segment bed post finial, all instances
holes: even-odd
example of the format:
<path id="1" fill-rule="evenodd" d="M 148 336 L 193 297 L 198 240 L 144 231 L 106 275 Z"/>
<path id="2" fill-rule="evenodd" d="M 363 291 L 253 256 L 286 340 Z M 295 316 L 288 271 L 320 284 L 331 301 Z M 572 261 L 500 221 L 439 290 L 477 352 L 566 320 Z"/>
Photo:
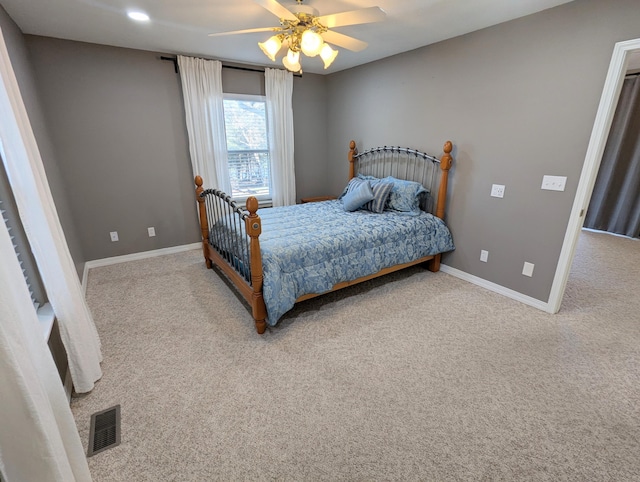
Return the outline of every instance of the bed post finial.
<path id="1" fill-rule="evenodd" d="M 263 334 L 266 329 L 266 308 L 262 294 L 263 274 L 259 238 L 261 231 L 261 221 L 257 213 L 259 205 L 257 198 L 252 196 L 247 198 L 246 205 L 249 215 L 246 219 L 246 231 L 250 238 L 250 266 L 251 274 L 252 298 L 251 302 L 252 308 L 252 313 L 258 334 Z"/>
<path id="2" fill-rule="evenodd" d="M 356 146 L 355 140 L 351 140 L 349 144 L 349 148 L 348 159 L 350 164 L 349 167 L 349 180 L 350 180 L 355 177 L 355 169 L 354 167 L 355 157 L 358 153 Z"/>
<path id="3" fill-rule="evenodd" d="M 207 247 L 209 230 L 205 203 L 205 199 L 199 195 L 204 191 L 203 184 L 203 180 L 201 176 L 197 175 L 194 180 L 196 187 L 195 193 L 198 204 L 200 226 L 201 228 L 201 233 L 203 248 L 203 252 L 207 268 L 211 269 L 211 261 L 207 255 Z"/>
<path id="4" fill-rule="evenodd" d="M 451 142 L 452 141 L 446 141 L 443 148 L 444 154 L 441 160 L 441 168 L 444 172 L 444 170 L 448 171 L 451 167 L 452 160 L 452 156 L 450 154 L 452 151 L 453 146 Z"/>
<path id="5" fill-rule="evenodd" d="M 441 219 L 444 219 L 446 204 L 446 200 L 448 181 L 448 174 L 452 164 L 453 159 L 451 155 L 452 149 L 453 147 L 451 141 L 446 141 L 443 148 L 444 153 L 440 161 L 441 174 L 440 185 L 438 191 L 438 199 L 437 203 L 436 216 Z"/>

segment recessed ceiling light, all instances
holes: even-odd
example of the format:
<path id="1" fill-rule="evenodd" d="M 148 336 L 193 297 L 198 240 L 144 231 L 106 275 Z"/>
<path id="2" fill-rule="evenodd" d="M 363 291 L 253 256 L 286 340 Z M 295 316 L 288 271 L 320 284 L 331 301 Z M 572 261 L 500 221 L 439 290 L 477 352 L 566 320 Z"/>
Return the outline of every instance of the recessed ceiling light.
<path id="1" fill-rule="evenodd" d="M 127 14 L 129 18 L 133 19 L 133 20 L 142 22 L 149 21 L 150 17 L 145 13 L 140 11 L 129 11 Z"/>

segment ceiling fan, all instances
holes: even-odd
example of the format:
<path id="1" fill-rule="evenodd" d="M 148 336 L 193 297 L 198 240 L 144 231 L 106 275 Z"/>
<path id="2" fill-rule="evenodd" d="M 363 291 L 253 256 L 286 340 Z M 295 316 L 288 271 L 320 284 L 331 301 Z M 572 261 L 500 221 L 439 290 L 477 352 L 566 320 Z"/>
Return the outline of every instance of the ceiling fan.
<path id="1" fill-rule="evenodd" d="M 330 30 L 338 27 L 382 21 L 386 17 L 386 13 L 377 6 L 339 13 L 320 16 L 318 11 L 313 7 L 303 4 L 303 0 L 296 0 L 296 4 L 284 6 L 276 0 L 253 0 L 258 4 L 276 16 L 280 19 L 280 27 L 257 28 L 209 34 L 209 36 L 217 36 L 266 32 L 274 32 L 274 35 L 264 42 L 257 43 L 261 49 L 270 60 L 275 61 L 277 55 L 283 46 L 288 48 L 287 53 L 282 62 L 289 71 L 296 72 L 301 72 L 300 52 L 309 57 L 320 55 L 324 63 L 324 69 L 328 68 L 338 55 L 338 50 L 334 50 L 329 44 L 358 52 L 367 47 L 367 43 L 352 37 Z"/>

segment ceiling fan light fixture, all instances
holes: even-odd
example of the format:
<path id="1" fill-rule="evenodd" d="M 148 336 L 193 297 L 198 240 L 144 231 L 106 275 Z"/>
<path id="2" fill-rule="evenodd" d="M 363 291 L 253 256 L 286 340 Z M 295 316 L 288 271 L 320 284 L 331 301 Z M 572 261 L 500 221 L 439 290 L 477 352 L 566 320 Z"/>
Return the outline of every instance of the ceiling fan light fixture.
<path id="1" fill-rule="evenodd" d="M 213 37 L 224 35 L 246 34 L 251 33 L 270 32 L 271 37 L 263 42 L 258 42 L 258 46 L 271 61 L 275 62 L 281 51 L 286 50 L 288 54 L 281 60 L 287 70 L 294 72 L 302 72 L 301 61 L 301 55 L 307 57 L 321 57 L 324 64 L 324 69 L 328 69 L 332 64 L 340 51 L 325 43 L 325 39 L 333 45 L 355 52 L 359 52 L 367 47 L 367 43 L 355 38 L 333 31 L 337 27 L 379 22 L 386 18 L 386 13 L 379 7 L 373 7 L 361 8 L 356 10 L 320 16 L 318 10 L 311 6 L 303 4 L 304 0 L 295 0 L 296 4 L 284 6 L 277 0 L 252 0 L 280 19 L 280 26 L 274 27 L 263 27 L 208 34 Z"/>
<path id="2" fill-rule="evenodd" d="M 292 72 L 298 72 L 302 69 L 299 60 L 300 53 L 289 49 L 287 55 L 283 58 L 282 62 L 286 69 Z"/>
<path id="3" fill-rule="evenodd" d="M 327 69 L 333 62 L 338 55 L 339 51 L 331 48 L 331 46 L 325 43 L 322 47 L 320 52 L 320 56 L 324 63 L 324 69 Z"/>
<path id="4" fill-rule="evenodd" d="M 301 37 L 301 41 L 300 46 L 302 51 L 305 55 L 309 57 L 313 57 L 317 56 L 320 52 L 322 48 L 324 42 L 322 38 L 318 33 L 313 30 L 307 29 L 303 33 Z"/>
<path id="5" fill-rule="evenodd" d="M 282 46 L 282 41 L 278 35 L 274 35 L 264 42 L 259 42 L 258 44 L 260 48 L 267 57 L 272 61 L 276 61 L 276 56 L 280 50 Z"/>

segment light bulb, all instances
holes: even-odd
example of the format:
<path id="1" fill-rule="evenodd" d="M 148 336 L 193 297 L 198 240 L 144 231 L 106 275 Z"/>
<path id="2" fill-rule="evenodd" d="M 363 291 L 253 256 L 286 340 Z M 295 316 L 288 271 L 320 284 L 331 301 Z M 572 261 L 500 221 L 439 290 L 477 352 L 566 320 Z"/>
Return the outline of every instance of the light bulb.
<path id="1" fill-rule="evenodd" d="M 329 45 L 325 43 L 322 47 L 320 52 L 320 56 L 324 62 L 324 69 L 327 69 L 333 62 L 338 55 L 339 51 L 332 49 Z"/>
<path id="2" fill-rule="evenodd" d="M 284 66 L 290 71 L 297 72 L 301 70 L 301 66 L 299 60 L 299 56 L 300 56 L 299 52 L 295 52 L 289 49 L 286 57 L 284 57 L 282 61 Z"/>
<path id="3" fill-rule="evenodd" d="M 287 58 L 290 63 L 298 63 L 300 54 L 299 52 L 289 49 L 287 53 Z"/>
<path id="4" fill-rule="evenodd" d="M 259 46 L 265 55 L 272 61 L 276 61 L 276 56 L 280 49 L 282 45 L 281 39 L 277 36 L 273 36 L 264 42 L 258 43 Z"/>
<path id="5" fill-rule="evenodd" d="M 305 55 L 309 57 L 313 57 L 317 56 L 320 52 L 322 48 L 323 44 L 323 40 L 321 36 L 316 32 L 312 30 L 305 30 L 302 35 L 301 40 L 300 46 L 302 51 Z"/>

